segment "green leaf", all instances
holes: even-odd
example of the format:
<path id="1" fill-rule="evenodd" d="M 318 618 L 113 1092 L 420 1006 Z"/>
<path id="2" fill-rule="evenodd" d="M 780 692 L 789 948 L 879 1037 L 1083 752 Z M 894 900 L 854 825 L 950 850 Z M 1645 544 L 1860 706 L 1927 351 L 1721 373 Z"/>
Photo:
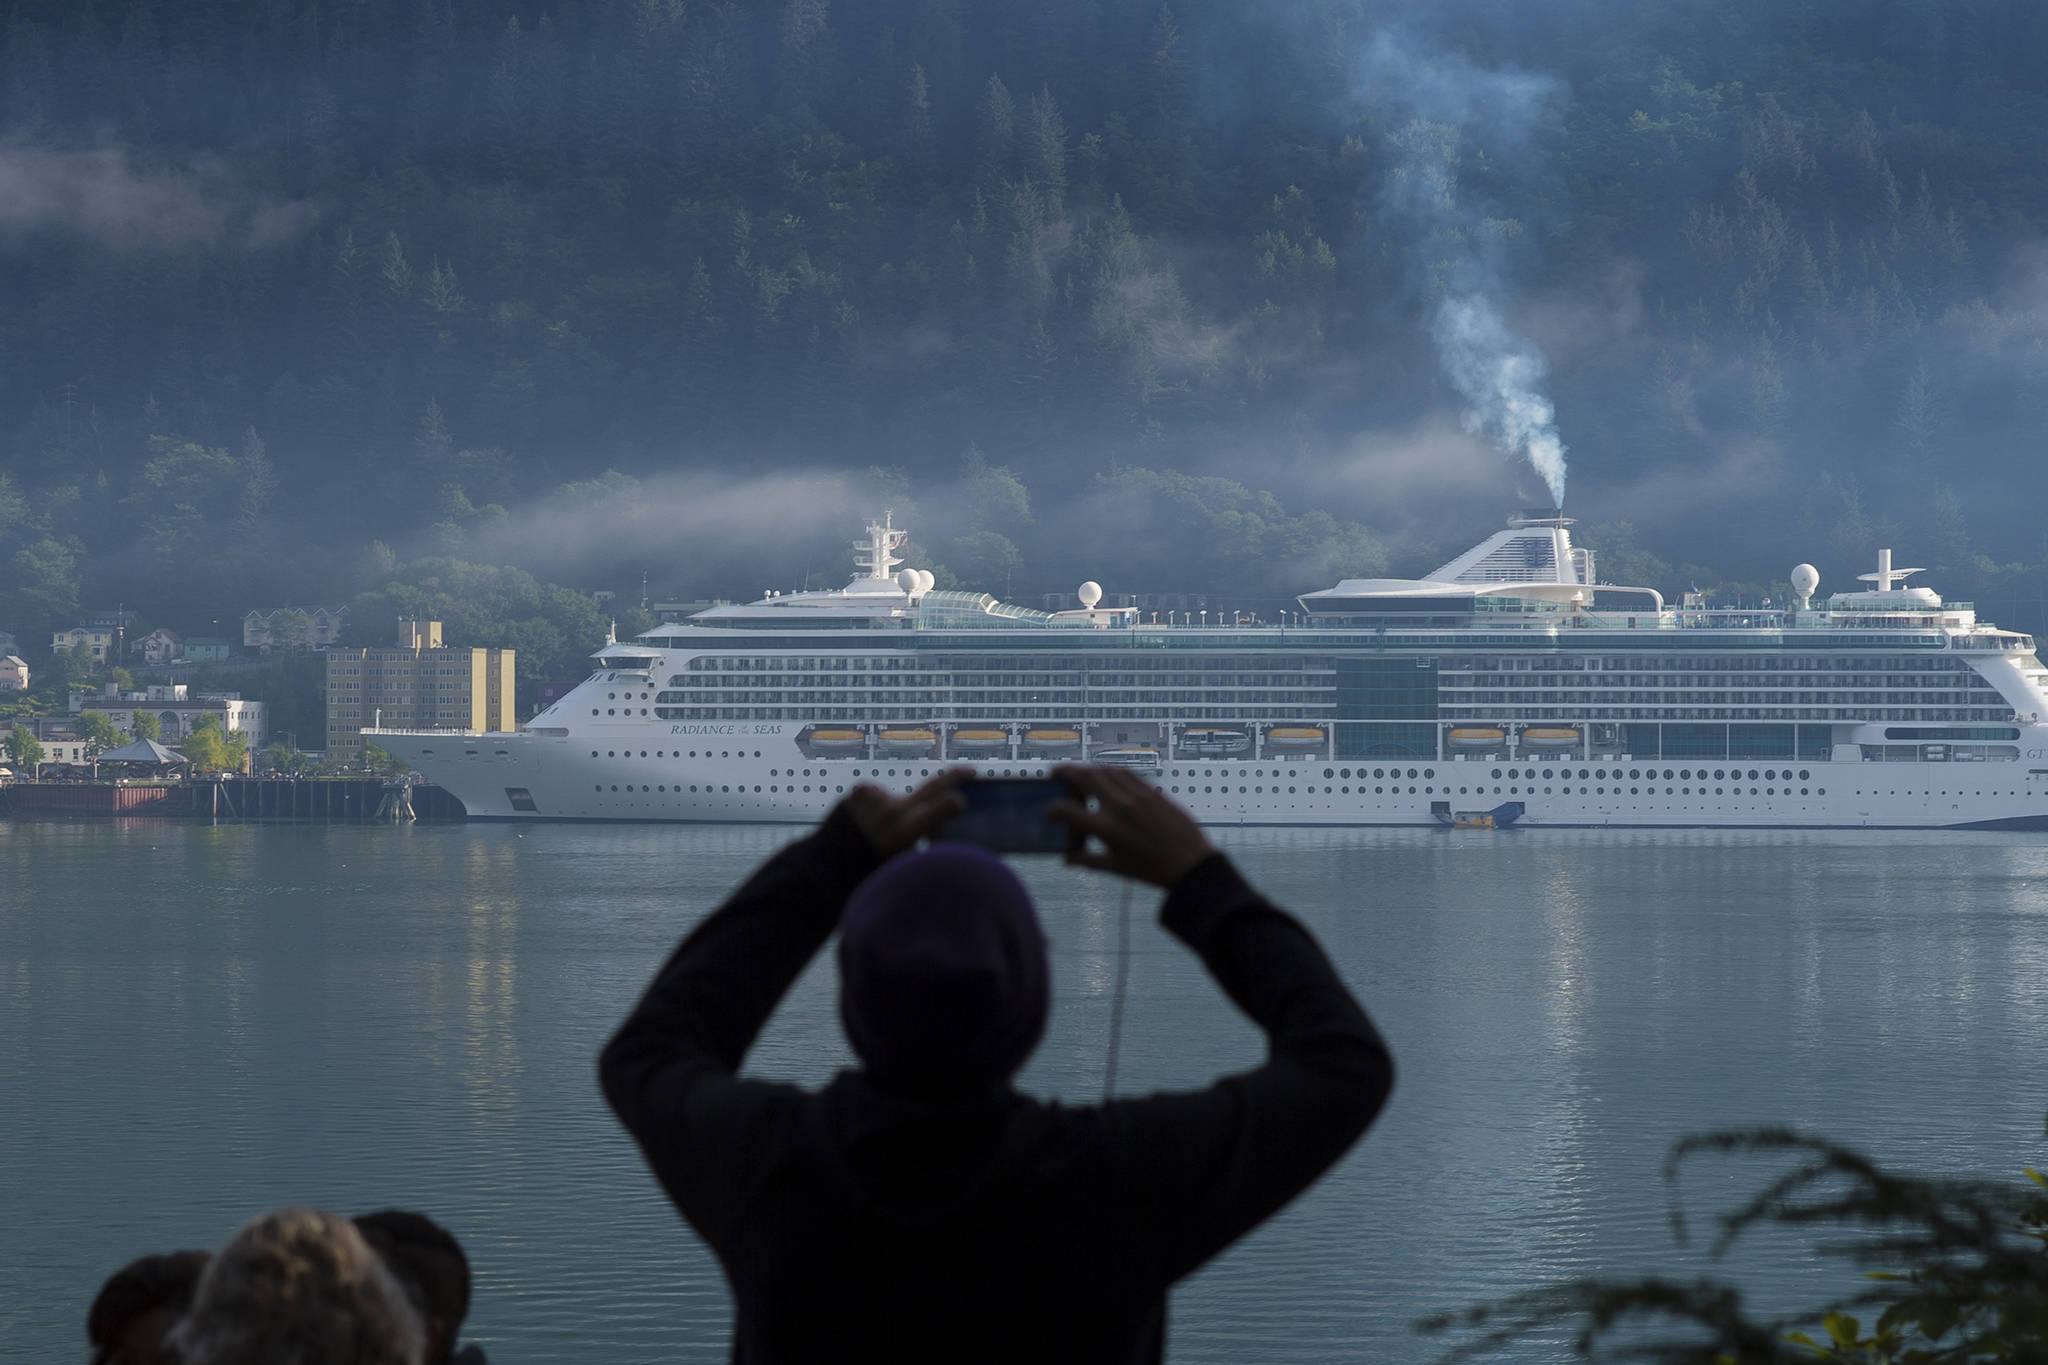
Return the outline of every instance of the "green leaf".
<path id="1" fill-rule="evenodd" d="M 2048 1176 L 2044 1176 L 2040 1171 L 2028 1167 L 2023 1169 L 2026 1176 L 2037 1185 L 2048 1189 Z"/>
<path id="2" fill-rule="evenodd" d="M 1850 1314 L 1830 1313 L 1823 1318 L 1823 1325 L 1828 1335 L 1836 1345 L 1844 1348 L 1856 1346 L 1860 1335 L 1860 1322 Z"/>

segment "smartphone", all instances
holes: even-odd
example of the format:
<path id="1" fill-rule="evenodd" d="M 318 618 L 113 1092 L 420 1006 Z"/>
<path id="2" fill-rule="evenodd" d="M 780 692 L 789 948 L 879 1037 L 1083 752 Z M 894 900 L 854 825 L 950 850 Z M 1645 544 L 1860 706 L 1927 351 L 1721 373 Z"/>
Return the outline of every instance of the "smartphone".
<path id="1" fill-rule="evenodd" d="M 1066 785 L 1057 779 L 1024 778 L 983 779 L 969 781 L 957 788 L 967 807 L 941 830 L 940 839 L 974 844 L 992 851 L 1009 853 L 1064 852 L 1070 842 L 1067 826 L 1051 820 L 1046 813 L 1052 804 L 1071 795 Z"/>

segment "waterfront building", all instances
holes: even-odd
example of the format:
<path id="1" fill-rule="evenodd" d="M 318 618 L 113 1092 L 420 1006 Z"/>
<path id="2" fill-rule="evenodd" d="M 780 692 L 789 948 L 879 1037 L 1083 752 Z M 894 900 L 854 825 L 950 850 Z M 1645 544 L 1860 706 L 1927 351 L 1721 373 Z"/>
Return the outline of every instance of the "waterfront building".
<path id="1" fill-rule="evenodd" d="M 204 636 L 188 638 L 185 642 L 182 661 L 187 663 L 204 662 L 220 662 L 229 659 L 234 651 L 233 642 L 225 637 Z"/>
<path id="2" fill-rule="evenodd" d="M 330 648 L 327 652 L 327 752 L 332 756 L 353 756 L 362 750 L 361 730 L 379 725 L 422 731 L 513 730 L 517 723 L 514 711 L 515 651 L 510 649 L 450 648 L 443 644 L 440 621 L 401 621 L 398 646 L 387 648 Z"/>
<path id="3" fill-rule="evenodd" d="M 242 617 L 242 642 L 245 648 L 268 652 L 274 649 L 301 649 L 324 650 L 338 644 L 347 608 L 346 606 L 290 606 L 266 610 L 252 609 Z"/>
<path id="4" fill-rule="evenodd" d="M 192 694 L 188 684 L 163 684 L 124 693 L 110 682 L 97 692 L 73 688 L 68 709 L 75 715 L 88 710 L 102 712 L 121 733 L 132 732 L 135 716 L 142 711 L 157 717 L 160 739 L 164 744 L 174 746 L 192 734 L 194 725 L 202 715 L 214 717 L 224 734 L 241 734 L 252 753 L 267 742 L 267 711 L 263 701 L 243 698 L 234 692 Z"/>
<path id="5" fill-rule="evenodd" d="M 30 685 L 30 669 L 24 660 L 10 652 L 0 656 L 0 692 L 26 692 Z"/>
<path id="6" fill-rule="evenodd" d="M 70 717 L 36 717 L 12 721 L 12 729 L 26 732 L 37 740 L 42 750 L 42 765 L 45 770 L 52 765 L 85 766 L 93 762 L 88 739 L 78 733 Z M 19 776 L 31 780 L 39 774 L 25 772 Z"/>
<path id="7" fill-rule="evenodd" d="M 905 790 L 949 764 L 1000 776 L 1042 775 L 1063 758 L 1117 764 L 1145 773 L 1208 823 L 1450 825 L 1487 819 L 1541 826 L 1896 827 L 2048 828 L 2048 677 L 2030 636 L 1980 621 L 1973 606 L 1912 585 L 1883 549 L 1863 588 L 1817 597 L 1818 572 L 1803 563 L 1790 572 L 1795 602 L 1728 611 L 1668 603 L 1652 588 L 1603 583 L 1561 514 L 1533 511 L 1420 579 L 1351 579 L 1298 597 L 1284 624 L 1242 625 L 1236 600 L 1222 600 L 1224 624 L 1144 621 L 1137 606 L 1106 607 L 1098 584 L 1081 584 L 1078 609 L 1048 613 L 968 592 L 934 591 L 929 570 L 896 569 L 905 534 L 884 520 L 857 546 L 863 571 L 841 591 L 772 593 L 751 604 L 712 609 L 598 649 L 592 676 L 518 731 L 414 734 L 387 719 L 377 742 L 461 799 L 473 819 L 814 821 L 858 781 Z"/>

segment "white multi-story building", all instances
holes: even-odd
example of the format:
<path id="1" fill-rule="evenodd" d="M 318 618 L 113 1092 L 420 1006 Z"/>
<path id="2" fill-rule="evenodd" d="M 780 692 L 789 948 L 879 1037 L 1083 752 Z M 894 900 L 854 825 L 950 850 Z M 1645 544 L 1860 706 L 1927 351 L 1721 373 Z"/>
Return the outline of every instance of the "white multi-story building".
<path id="1" fill-rule="evenodd" d="M 192 733 L 192 726 L 200 716 L 211 715 L 218 720 L 224 733 L 243 735 L 251 751 L 268 742 L 264 702 L 244 699 L 234 693 L 191 693 L 187 684 L 158 685 L 122 694 L 111 682 L 101 692 L 72 691 L 69 709 L 75 714 L 91 709 L 106 715 L 120 732 L 132 731 L 135 715 L 142 711 L 157 717 L 160 743 L 173 747 Z"/>
<path id="2" fill-rule="evenodd" d="M 268 610 L 249 610 L 242 619 L 243 647 L 268 652 L 273 649 L 305 649 L 324 650 L 338 643 L 347 607 L 315 606 L 306 607 L 284 607 Z"/>

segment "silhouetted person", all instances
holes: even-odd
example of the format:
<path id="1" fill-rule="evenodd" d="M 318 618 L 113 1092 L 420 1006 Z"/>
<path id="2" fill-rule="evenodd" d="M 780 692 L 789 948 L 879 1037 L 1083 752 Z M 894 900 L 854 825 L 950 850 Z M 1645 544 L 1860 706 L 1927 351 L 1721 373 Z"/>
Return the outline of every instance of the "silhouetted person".
<path id="1" fill-rule="evenodd" d="M 105 1282 L 90 1307 L 87 1320 L 88 1343 L 94 1348 L 93 1365 L 171 1365 L 174 1359 L 163 1346 L 168 1333 L 185 1314 L 210 1256 L 208 1252 L 190 1250 L 141 1257 L 119 1270 Z"/>
<path id="2" fill-rule="evenodd" d="M 243 1227 L 212 1259 L 200 1281 L 191 1308 L 169 1339 L 183 1365 L 423 1365 L 425 1333 L 421 1318 L 395 1277 L 350 1221 L 315 1209 L 283 1209 L 261 1215 Z"/>
<path id="3" fill-rule="evenodd" d="M 1057 808 L 1077 839 L 1068 859 L 1167 887 L 1162 917 L 1269 1038 L 1266 1064 L 1199 1090 L 1076 1108 L 1019 1095 L 1009 1081 L 1039 1040 L 1047 1010 L 1045 943 L 1026 891 L 999 858 L 958 844 L 907 852 L 963 807 L 950 773 L 901 798 L 857 787 L 813 834 L 778 853 L 681 944 L 601 1057 L 603 1089 L 672 1200 L 721 1260 L 736 1299 L 733 1359 L 745 1362 L 1139 1362 L 1163 1358 L 1167 1289 L 1287 1203 L 1343 1154 L 1381 1108 L 1393 1080 L 1390 1054 L 1307 931 L 1250 889 L 1181 808 L 1126 770 L 1062 768 L 1079 799 Z M 861 1064 L 816 1092 L 735 1074 L 775 1004 L 838 927 L 842 1019 Z"/>
<path id="4" fill-rule="evenodd" d="M 445 1228 L 421 1213 L 392 1209 L 358 1216 L 352 1221 L 370 1245 L 385 1261 L 422 1314 L 426 1331 L 426 1365 L 485 1365 L 485 1354 L 474 1344 L 458 1352 L 456 1347 L 471 1299 L 471 1271 L 460 1242 Z"/>

